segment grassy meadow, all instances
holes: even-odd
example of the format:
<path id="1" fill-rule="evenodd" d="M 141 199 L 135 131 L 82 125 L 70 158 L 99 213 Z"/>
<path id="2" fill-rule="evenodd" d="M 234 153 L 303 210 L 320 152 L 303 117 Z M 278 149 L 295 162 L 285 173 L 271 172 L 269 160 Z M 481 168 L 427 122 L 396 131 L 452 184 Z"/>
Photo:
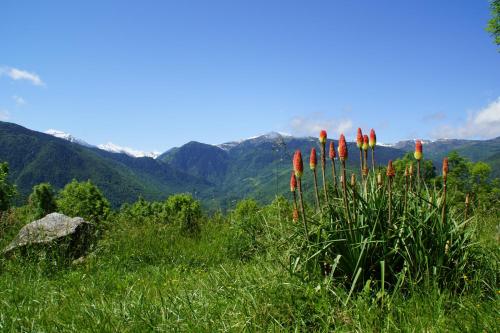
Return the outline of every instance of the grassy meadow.
<path id="1" fill-rule="evenodd" d="M 242 200 L 229 212 L 204 213 L 199 203 L 188 195 L 174 195 L 164 202 L 149 202 L 141 199 L 114 211 L 100 201 L 101 194 L 88 183 L 71 183 L 58 196 L 52 207 L 71 215 L 83 215 L 97 224 L 96 239 L 86 257 L 75 260 L 46 251 L 28 251 L 0 257 L 0 332 L 129 332 L 162 331 L 214 332 L 265 331 L 414 332 L 495 332 L 498 328 L 500 291 L 498 283 L 499 235 L 498 211 L 491 207 L 487 210 L 474 199 L 464 207 L 461 197 L 451 187 L 446 198 L 446 171 L 432 182 L 424 182 L 413 169 L 397 172 L 391 162 L 387 168 L 370 169 L 366 159 L 361 158 L 361 176 L 346 176 L 342 161 L 342 139 L 337 166 L 337 177 L 350 180 L 322 187 L 322 171 L 314 153 L 310 160 L 311 171 L 317 172 L 317 191 L 312 183 L 302 184 L 303 161 L 295 154 L 291 185 L 294 196 L 278 197 L 268 205 L 262 206 L 252 199 Z M 51 194 L 48 185 L 36 189 L 27 206 L 11 208 L 2 215 L 0 227 L 0 247 L 4 249 L 23 225 L 44 214 L 36 195 Z M 326 179 L 331 178 L 329 164 L 325 163 Z M 310 194 L 301 201 L 302 191 Z M 82 199 L 82 193 L 87 193 L 89 200 Z"/>

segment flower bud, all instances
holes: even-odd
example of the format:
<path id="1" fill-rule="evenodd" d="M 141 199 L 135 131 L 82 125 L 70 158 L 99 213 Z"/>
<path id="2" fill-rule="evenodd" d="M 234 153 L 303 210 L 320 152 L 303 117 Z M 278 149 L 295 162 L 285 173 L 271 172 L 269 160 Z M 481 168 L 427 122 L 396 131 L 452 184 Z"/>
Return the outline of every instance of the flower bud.
<path id="1" fill-rule="evenodd" d="M 442 172 L 443 174 L 443 179 L 446 180 L 449 169 L 448 159 L 446 156 L 443 160 Z"/>
<path id="2" fill-rule="evenodd" d="M 327 137 L 327 132 L 325 130 L 321 130 L 319 137 L 319 139 L 320 143 L 324 145 L 326 143 Z"/>
<path id="3" fill-rule="evenodd" d="M 415 145 L 415 149 L 414 156 L 417 161 L 421 160 L 423 156 L 422 146 L 422 142 L 419 140 L 417 140 Z"/>
<path id="4" fill-rule="evenodd" d="M 317 158 L 316 149 L 314 148 L 311 149 L 310 158 L 310 168 L 311 170 L 315 170 L 317 163 Z"/>
<path id="5" fill-rule="evenodd" d="M 297 180 L 293 171 L 291 173 L 290 184 L 290 188 L 291 192 L 295 192 L 296 190 L 297 184 Z"/>
<path id="6" fill-rule="evenodd" d="M 296 178 L 299 179 L 302 177 L 303 171 L 303 163 L 302 156 L 300 150 L 297 150 L 294 155 L 293 161 L 293 165 Z"/>
<path id="7" fill-rule="evenodd" d="M 369 142 L 369 146 L 373 149 L 375 147 L 376 143 L 376 134 L 373 128 L 372 130 L 371 128 Z"/>
<path id="8" fill-rule="evenodd" d="M 387 168 L 386 175 L 387 177 L 391 178 L 395 176 L 395 170 L 392 163 L 392 160 L 389 160 Z"/>
<path id="9" fill-rule="evenodd" d="M 341 134 L 340 137 L 339 141 L 339 145 L 338 150 L 339 158 L 341 161 L 345 161 L 346 160 L 348 156 L 348 152 L 346 143 L 345 138 L 343 134 Z"/>
<path id="10" fill-rule="evenodd" d="M 364 151 L 367 151 L 369 147 L 369 140 L 368 135 L 364 135 L 363 138 L 363 143 L 362 147 Z"/>
<path id="11" fill-rule="evenodd" d="M 360 149 L 362 149 L 363 141 L 363 136 L 361 128 L 358 128 L 357 133 L 357 140 L 356 138 L 357 147 Z"/>
<path id="12" fill-rule="evenodd" d="M 336 153 L 334 145 L 334 142 L 332 141 L 330 142 L 329 151 L 329 156 L 331 160 L 334 160 L 336 157 Z"/>

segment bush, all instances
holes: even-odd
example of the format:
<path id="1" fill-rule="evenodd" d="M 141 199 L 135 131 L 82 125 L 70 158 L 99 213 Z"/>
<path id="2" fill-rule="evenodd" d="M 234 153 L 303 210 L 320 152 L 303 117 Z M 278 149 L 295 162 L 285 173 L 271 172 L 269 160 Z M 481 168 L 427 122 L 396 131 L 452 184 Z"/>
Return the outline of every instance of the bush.
<path id="1" fill-rule="evenodd" d="M 260 240 L 260 237 L 263 231 L 263 227 L 262 218 L 259 214 L 260 208 L 257 202 L 252 199 L 246 199 L 239 202 L 236 206 L 235 210 L 231 213 L 230 218 L 233 231 L 235 235 L 232 241 L 228 245 L 228 250 L 232 257 L 245 261 L 251 258 L 257 253 L 261 251 L 263 245 Z"/>
<path id="2" fill-rule="evenodd" d="M 194 234 L 198 232 L 200 228 L 200 223 L 202 216 L 201 204 L 189 194 L 177 194 L 169 197 L 165 204 L 165 209 L 168 222 L 179 225 L 183 231 L 190 234 Z"/>
<path id="3" fill-rule="evenodd" d="M 29 204 L 32 215 L 34 220 L 39 219 L 51 213 L 56 211 L 57 208 L 54 191 L 52 187 L 49 183 L 41 183 L 41 184 L 34 186 L 31 194 L 29 197 Z"/>
<path id="4" fill-rule="evenodd" d="M 121 207 L 120 212 L 130 219 L 140 220 L 141 223 L 147 222 L 154 223 L 168 223 L 168 214 L 166 210 L 166 204 L 163 202 L 150 202 L 145 200 L 141 197 L 139 200 L 132 204 L 125 204 Z"/>
<path id="5" fill-rule="evenodd" d="M 4 162 L 0 164 L 0 213 L 6 211 L 11 205 L 13 199 L 16 194 L 16 190 L 14 186 L 8 181 L 9 168 L 8 163 Z"/>
<path id="6" fill-rule="evenodd" d="M 71 183 L 67 184 L 63 190 L 59 194 L 57 201 L 57 206 L 60 212 L 71 217 L 81 217 L 90 222 L 100 222 L 106 219 L 110 212 L 110 204 L 99 189 L 94 184 L 89 181 L 85 182 L 78 182 L 74 179 Z"/>

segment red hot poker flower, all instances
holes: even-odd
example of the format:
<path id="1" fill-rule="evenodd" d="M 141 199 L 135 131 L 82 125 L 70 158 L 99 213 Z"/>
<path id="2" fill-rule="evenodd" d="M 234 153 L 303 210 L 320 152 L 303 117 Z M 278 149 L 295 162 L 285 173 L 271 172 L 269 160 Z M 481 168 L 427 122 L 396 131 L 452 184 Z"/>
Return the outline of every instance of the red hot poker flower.
<path id="1" fill-rule="evenodd" d="M 368 135 L 364 135 L 363 138 L 363 147 L 362 145 L 363 150 L 367 151 L 369 146 L 369 140 Z"/>
<path id="2" fill-rule="evenodd" d="M 376 134 L 373 128 L 372 130 L 371 128 L 369 142 L 369 146 L 373 149 L 375 147 L 376 143 Z"/>
<path id="3" fill-rule="evenodd" d="M 421 160 L 423 156 L 422 146 L 422 142 L 419 140 L 417 140 L 415 144 L 415 149 L 414 156 L 416 160 Z"/>
<path id="4" fill-rule="evenodd" d="M 395 170 L 392 163 L 392 160 L 389 160 L 387 168 L 387 172 L 386 173 L 387 177 L 391 177 L 391 178 L 395 176 Z"/>
<path id="5" fill-rule="evenodd" d="M 324 145 L 326 143 L 327 137 L 327 132 L 325 130 L 321 130 L 321 131 L 319 135 L 319 139 L 320 143 Z"/>
<path id="6" fill-rule="evenodd" d="M 303 163 L 302 156 L 300 150 L 297 150 L 294 155 L 293 161 L 293 165 L 296 178 L 299 179 L 302 177 L 303 171 Z"/>
<path id="7" fill-rule="evenodd" d="M 339 158 L 341 161 L 345 161 L 347 159 L 348 155 L 347 145 L 346 144 L 345 137 L 342 133 L 340 136 L 338 150 Z"/>
<path id="8" fill-rule="evenodd" d="M 290 188 L 291 192 L 295 192 L 296 190 L 297 184 L 297 180 L 293 171 L 291 173 L 290 184 Z"/>
<path id="9" fill-rule="evenodd" d="M 334 142 L 332 141 L 330 142 L 329 151 L 329 156 L 331 160 L 335 159 L 336 157 L 336 152 L 334 146 Z"/>
<path id="10" fill-rule="evenodd" d="M 358 128 L 357 132 L 357 136 L 356 140 L 357 146 L 359 149 L 362 149 L 363 143 L 363 136 L 361 128 Z"/>
<path id="11" fill-rule="evenodd" d="M 316 149 L 314 148 L 311 149 L 310 158 L 310 169 L 313 170 L 316 168 L 317 160 L 317 158 Z"/>

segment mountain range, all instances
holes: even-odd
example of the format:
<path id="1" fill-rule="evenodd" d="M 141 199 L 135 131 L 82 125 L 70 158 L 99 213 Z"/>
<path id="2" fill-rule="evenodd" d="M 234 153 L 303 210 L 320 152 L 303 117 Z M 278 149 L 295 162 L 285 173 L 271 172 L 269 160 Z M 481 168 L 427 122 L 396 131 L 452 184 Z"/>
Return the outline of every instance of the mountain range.
<path id="1" fill-rule="evenodd" d="M 159 155 L 135 157 L 130 153 L 111 146 L 93 146 L 64 132 L 52 130 L 47 133 L 36 132 L 12 123 L 0 122 L 0 161 L 8 161 L 11 170 L 10 178 L 18 186 L 19 202 L 25 200 L 33 186 L 41 182 L 49 182 L 56 188 L 61 188 L 73 179 L 82 180 L 90 179 L 100 188 L 115 207 L 123 203 L 135 201 L 140 195 L 149 200 L 162 200 L 172 193 L 189 192 L 202 201 L 206 207 L 227 209 L 234 206 L 235 202 L 245 197 L 253 197 L 261 201 L 269 201 L 277 194 L 287 194 L 289 190 L 289 180 L 292 154 L 297 149 L 302 150 L 306 169 L 310 149 L 315 146 L 319 152 L 318 139 L 311 137 L 299 138 L 275 132 L 243 140 L 214 145 L 192 141 Z M 438 162 L 453 149 L 475 161 L 482 160 L 500 166 L 500 137 L 492 140 L 441 140 L 424 142 L 424 156 Z M 376 163 L 385 165 L 391 159 L 397 159 L 414 149 L 414 139 L 390 145 L 376 146 Z M 347 145 L 349 150 L 348 169 L 357 170 L 359 163 L 358 150 L 354 142 Z M 312 174 L 306 170 L 304 184 L 312 184 Z"/>

